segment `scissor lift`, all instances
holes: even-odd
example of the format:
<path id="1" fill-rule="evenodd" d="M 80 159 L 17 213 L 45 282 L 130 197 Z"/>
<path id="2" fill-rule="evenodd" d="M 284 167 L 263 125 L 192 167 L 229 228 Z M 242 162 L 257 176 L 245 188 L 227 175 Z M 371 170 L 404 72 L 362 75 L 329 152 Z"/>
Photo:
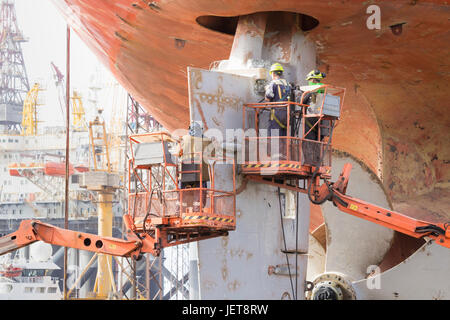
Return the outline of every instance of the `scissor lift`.
<path id="1" fill-rule="evenodd" d="M 246 133 L 244 140 L 245 147 L 244 162 L 241 168 L 244 175 L 249 179 L 271 184 L 291 189 L 298 189 L 298 183 L 292 184 L 292 181 L 307 180 L 314 178 L 314 180 L 331 179 L 331 139 L 333 130 L 340 117 L 345 93 L 345 89 L 329 85 L 306 87 L 300 99 L 303 103 L 308 94 L 313 96 L 313 103 L 308 104 L 289 101 L 245 104 L 243 110 L 243 127 Z M 282 109 L 284 113 L 286 121 L 286 135 L 282 135 L 266 130 L 271 112 Z"/>

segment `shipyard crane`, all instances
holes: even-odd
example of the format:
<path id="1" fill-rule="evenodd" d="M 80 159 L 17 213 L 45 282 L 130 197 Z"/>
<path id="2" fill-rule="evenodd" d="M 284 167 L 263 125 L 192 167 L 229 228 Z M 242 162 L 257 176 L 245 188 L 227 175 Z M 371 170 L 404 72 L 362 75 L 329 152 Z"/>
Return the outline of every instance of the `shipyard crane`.
<path id="1" fill-rule="evenodd" d="M 0 125 L 5 127 L 6 131 L 13 133 L 20 131 L 21 120 L 22 120 L 21 114 L 24 102 L 25 95 L 30 91 L 30 87 L 22 49 L 22 43 L 28 42 L 28 38 L 25 37 L 19 27 L 14 1 L 2 1 L 0 4 L 0 23 L 1 27 L 0 44 L 0 103 L 2 110 L 0 114 Z"/>
<path id="2" fill-rule="evenodd" d="M 72 104 L 72 111 L 73 119 L 72 123 L 74 132 L 75 131 L 87 131 L 87 126 L 85 120 L 85 112 L 82 99 L 78 91 L 74 90 L 73 89 L 73 94 L 71 98 Z"/>
<path id="3" fill-rule="evenodd" d="M 65 116 L 65 98 L 66 92 L 64 80 L 64 76 L 57 66 L 52 62 L 51 61 L 51 65 L 56 88 L 57 88 L 58 94 L 58 98 L 61 114 L 64 120 Z"/>
<path id="4" fill-rule="evenodd" d="M 101 117 L 101 113 L 99 109 L 99 113 L 94 120 L 89 122 L 89 136 L 91 156 L 93 163 L 92 168 L 87 172 L 83 173 L 81 187 L 97 194 L 98 237 L 112 237 L 113 211 L 113 200 L 115 191 L 119 188 L 118 175 L 112 171 L 110 156 L 110 150 L 104 121 Z M 107 298 L 111 291 L 114 295 L 117 291 L 112 269 L 112 261 L 111 256 L 100 253 L 94 256 L 90 263 L 86 266 L 86 270 L 97 256 L 98 266 L 94 290 L 96 297 L 103 298 Z"/>
<path id="5" fill-rule="evenodd" d="M 21 126 L 22 126 L 22 130 L 21 134 L 25 136 L 32 136 L 37 135 L 37 129 L 38 131 L 37 122 L 38 124 L 37 115 L 37 106 L 39 105 L 38 96 L 39 92 L 43 90 L 38 83 L 35 83 L 31 89 L 28 92 L 23 105 L 22 121 Z"/>

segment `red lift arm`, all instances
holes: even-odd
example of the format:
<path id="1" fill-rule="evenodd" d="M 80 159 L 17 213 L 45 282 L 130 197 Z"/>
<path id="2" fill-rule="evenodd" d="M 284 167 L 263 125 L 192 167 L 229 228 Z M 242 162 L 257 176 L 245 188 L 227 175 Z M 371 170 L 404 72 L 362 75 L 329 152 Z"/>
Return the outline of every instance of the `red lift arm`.
<path id="1" fill-rule="evenodd" d="M 16 250 L 31 244 L 37 241 L 43 241 L 51 244 L 118 256 L 129 256 L 137 258 L 142 250 L 153 253 L 150 247 L 154 248 L 154 242 L 152 239 L 142 240 L 128 228 L 128 240 L 107 237 L 59 228 L 36 220 L 23 220 L 20 225 L 18 230 L 4 237 L 0 238 L 0 255 Z M 124 215 L 124 221 L 130 220 Z"/>
<path id="2" fill-rule="evenodd" d="M 337 181 L 333 184 L 326 182 L 317 188 L 313 187 L 309 189 L 312 191 L 312 201 L 323 202 L 327 200 L 331 201 L 339 210 L 358 217 L 397 231 L 408 235 L 417 238 L 429 237 L 444 247 L 450 248 L 450 223 L 432 223 L 415 219 L 407 216 L 363 201 L 349 196 L 345 195 L 351 169 L 351 164 L 347 163 L 344 167 Z"/>

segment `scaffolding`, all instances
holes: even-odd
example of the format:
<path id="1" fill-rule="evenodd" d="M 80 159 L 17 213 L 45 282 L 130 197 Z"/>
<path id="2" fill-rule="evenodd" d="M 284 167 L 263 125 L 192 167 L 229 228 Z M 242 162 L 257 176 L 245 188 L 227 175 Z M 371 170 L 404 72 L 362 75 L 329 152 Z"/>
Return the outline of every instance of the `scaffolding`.
<path id="1" fill-rule="evenodd" d="M 145 299 L 152 300 L 163 300 L 165 292 L 164 288 L 171 285 L 173 282 L 172 272 L 164 266 L 166 250 L 163 250 L 161 254 L 156 257 L 150 254 L 145 254 L 144 267 L 144 271 L 138 270 L 138 266 L 137 262 L 126 258 L 118 258 L 122 260 L 126 260 L 131 272 L 129 276 L 125 274 L 125 281 L 120 283 L 120 292 L 124 291 L 127 284 L 131 284 L 131 298 L 137 298 L 139 288 L 143 291 L 142 295 Z M 155 121 L 148 121 L 151 117 L 135 99 L 129 93 L 128 95 L 126 121 L 126 136 L 147 132 L 160 128 L 160 124 Z M 127 144 L 129 139 L 125 139 L 125 152 L 124 171 L 128 171 L 128 164 L 130 157 Z M 128 193 L 123 196 L 123 208 L 126 213 L 128 210 Z M 145 276 L 138 278 L 138 273 Z M 128 179 L 128 175 L 124 175 L 125 179 Z M 121 230 L 125 230 L 124 224 Z M 145 282 L 140 279 L 144 278 Z M 121 279 L 124 277 L 121 274 Z M 125 183 L 130 182 L 126 180 Z"/>
<path id="2" fill-rule="evenodd" d="M 83 131 L 81 132 L 87 131 L 87 127 L 85 119 L 85 111 L 83 106 L 83 102 L 79 92 L 74 90 L 71 98 L 72 102 L 72 110 L 73 120 L 72 122 L 74 131 Z"/>

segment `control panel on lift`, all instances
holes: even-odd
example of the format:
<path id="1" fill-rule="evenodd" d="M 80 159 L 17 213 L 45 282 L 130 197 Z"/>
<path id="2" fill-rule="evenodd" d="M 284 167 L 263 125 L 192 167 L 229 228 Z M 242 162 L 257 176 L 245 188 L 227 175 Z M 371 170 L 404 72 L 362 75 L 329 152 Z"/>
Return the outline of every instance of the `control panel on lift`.
<path id="1" fill-rule="evenodd" d="M 264 176 L 266 178 L 271 177 L 277 179 L 308 179 L 314 175 L 324 179 L 329 179 L 331 171 L 331 156 L 332 152 L 331 141 L 333 130 L 342 112 L 345 89 L 329 85 L 301 86 L 301 92 L 294 101 L 289 101 L 254 103 L 245 104 L 243 110 L 243 127 L 246 134 L 244 139 L 245 147 L 245 157 L 242 167 L 242 173 L 253 178 Z M 271 129 L 270 121 L 277 121 L 278 129 Z"/>

